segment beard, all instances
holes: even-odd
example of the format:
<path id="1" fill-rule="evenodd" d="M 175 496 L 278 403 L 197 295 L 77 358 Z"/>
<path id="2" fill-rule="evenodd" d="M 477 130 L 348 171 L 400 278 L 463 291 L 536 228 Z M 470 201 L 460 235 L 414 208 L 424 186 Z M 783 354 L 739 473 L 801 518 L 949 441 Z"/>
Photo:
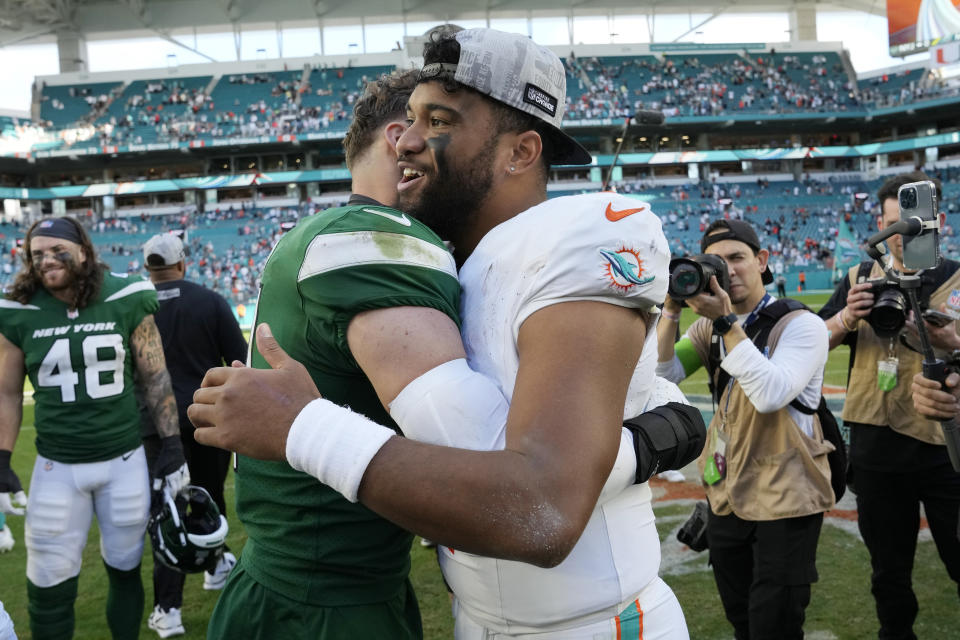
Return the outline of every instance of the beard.
<path id="1" fill-rule="evenodd" d="M 43 287 L 50 292 L 55 292 L 68 290 L 75 287 L 84 277 L 84 273 L 81 265 L 76 262 L 68 253 L 64 258 L 60 260 L 63 267 L 64 273 L 57 283 L 48 283 L 46 276 L 40 273 L 38 278 Z"/>
<path id="2" fill-rule="evenodd" d="M 473 158 L 462 160 L 463 167 L 455 166 L 447 156 L 444 149 L 435 149 L 437 171 L 432 180 L 421 192 L 417 200 L 413 200 L 414 196 L 405 196 L 404 191 L 399 194 L 399 209 L 410 214 L 434 231 L 441 239 L 456 242 L 472 220 L 473 215 L 489 194 L 493 178 L 493 159 L 497 138 L 491 137 Z"/>

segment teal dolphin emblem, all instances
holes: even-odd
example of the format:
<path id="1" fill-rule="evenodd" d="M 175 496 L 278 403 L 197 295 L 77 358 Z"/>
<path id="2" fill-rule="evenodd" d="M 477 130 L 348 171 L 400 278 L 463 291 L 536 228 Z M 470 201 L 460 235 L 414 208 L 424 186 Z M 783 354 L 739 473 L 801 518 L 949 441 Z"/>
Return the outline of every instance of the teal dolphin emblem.
<path id="1" fill-rule="evenodd" d="M 638 256 L 634 252 L 627 250 L 613 251 L 601 249 L 600 253 L 608 262 L 611 276 L 619 287 L 628 287 L 632 285 L 643 285 L 654 280 L 656 276 L 640 277 L 642 271 Z"/>

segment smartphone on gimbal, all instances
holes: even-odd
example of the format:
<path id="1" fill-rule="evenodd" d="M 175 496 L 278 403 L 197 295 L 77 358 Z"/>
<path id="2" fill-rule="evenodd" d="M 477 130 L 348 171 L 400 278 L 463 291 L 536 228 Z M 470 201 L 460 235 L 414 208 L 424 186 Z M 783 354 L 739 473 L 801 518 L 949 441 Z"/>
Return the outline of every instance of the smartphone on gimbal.
<path id="1" fill-rule="evenodd" d="M 936 220 L 938 213 L 938 203 L 935 184 L 931 181 L 926 180 L 902 185 L 898 191 L 898 201 L 901 220 L 917 217 L 925 221 Z M 919 235 L 913 236 L 903 235 L 903 266 L 910 271 L 935 268 L 940 263 L 939 229 L 924 229 Z"/>

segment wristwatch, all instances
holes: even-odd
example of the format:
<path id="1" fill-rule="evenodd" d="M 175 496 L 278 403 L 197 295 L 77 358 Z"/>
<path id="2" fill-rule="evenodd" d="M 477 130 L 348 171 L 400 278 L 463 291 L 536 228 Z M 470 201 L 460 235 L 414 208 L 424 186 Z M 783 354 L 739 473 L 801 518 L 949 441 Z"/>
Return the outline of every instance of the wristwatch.
<path id="1" fill-rule="evenodd" d="M 738 319 L 736 313 L 730 313 L 730 314 L 716 318 L 713 322 L 713 328 L 714 332 L 722 336 L 729 332 L 736 323 Z"/>

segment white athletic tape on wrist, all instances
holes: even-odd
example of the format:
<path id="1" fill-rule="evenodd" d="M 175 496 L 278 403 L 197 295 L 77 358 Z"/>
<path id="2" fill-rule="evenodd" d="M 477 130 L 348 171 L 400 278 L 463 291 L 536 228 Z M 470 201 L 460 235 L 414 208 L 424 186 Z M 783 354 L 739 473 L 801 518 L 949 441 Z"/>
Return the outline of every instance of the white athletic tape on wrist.
<path id="1" fill-rule="evenodd" d="M 377 424 L 365 417 L 324 399 L 318 399 L 311 402 L 302 409 L 291 427 L 286 444 L 286 459 L 294 469 L 307 473 L 339 492 L 351 502 L 357 502 L 358 489 L 365 471 L 374 456 L 388 439 L 396 434 L 392 430 Z"/>
<path id="2" fill-rule="evenodd" d="M 505 441 L 505 427 L 509 406 L 501 391 L 490 378 L 469 368 L 464 358 L 444 363 L 426 372 L 407 385 L 389 405 L 391 416 L 408 438 L 427 443 L 482 451 L 503 449 Z"/>

